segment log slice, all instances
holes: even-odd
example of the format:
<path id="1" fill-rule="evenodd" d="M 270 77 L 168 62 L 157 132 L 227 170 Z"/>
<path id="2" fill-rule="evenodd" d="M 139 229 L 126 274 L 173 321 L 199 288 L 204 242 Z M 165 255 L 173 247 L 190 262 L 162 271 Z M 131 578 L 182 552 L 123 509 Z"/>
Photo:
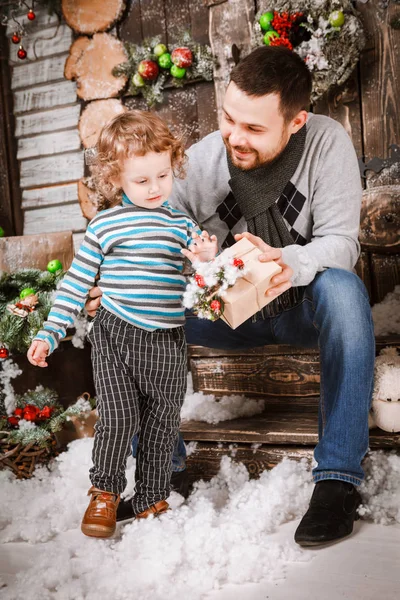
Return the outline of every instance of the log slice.
<path id="1" fill-rule="evenodd" d="M 92 34 L 110 29 L 120 18 L 125 8 L 125 0 L 107 0 L 107 2 L 96 0 L 62 0 L 62 11 L 66 22 L 76 32 L 82 34 Z"/>
<path id="2" fill-rule="evenodd" d="M 117 96 L 124 87 L 127 81 L 127 77 L 123 75 L 116 78 L 112 73 L 114 67 L 127 61 L 127 57 L 125 52 L 123 43 L 114 37 L 106 33 L 100 33 L 94 35 L 90 43 L 77 62 L 75 68 L 77 83 L 77 95 L 84 100 L 91 100 L 103 98 L 109 98 Z"/>
<path id="3" fill-rule="evenodd" d="M 101 129 L 116 116 L 126 111 L 126 107 L 122 104 L 120 100 L 114 99 L 108 99 L 106 100 L 97 100 L 88 104 L 83 111 L 80 118 L 78 128 L 82 143 L 85 148 L 89 148 L 95 146 Z"/>

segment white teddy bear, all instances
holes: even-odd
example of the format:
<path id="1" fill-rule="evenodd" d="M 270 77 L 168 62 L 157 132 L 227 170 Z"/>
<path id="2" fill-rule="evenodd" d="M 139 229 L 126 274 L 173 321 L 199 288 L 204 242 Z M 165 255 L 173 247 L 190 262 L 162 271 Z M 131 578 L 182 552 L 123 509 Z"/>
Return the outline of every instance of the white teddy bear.
<path id="1" fill-rule="evenodd" d="M 383 430 L 391 433 L 400 432 L 400 358 L 395 347 L 389 347 L 382 350 L 375 362 L 375 374 L 374 389 L 371 409 L 369 417 L 369 428 L 378 427 Z"/>

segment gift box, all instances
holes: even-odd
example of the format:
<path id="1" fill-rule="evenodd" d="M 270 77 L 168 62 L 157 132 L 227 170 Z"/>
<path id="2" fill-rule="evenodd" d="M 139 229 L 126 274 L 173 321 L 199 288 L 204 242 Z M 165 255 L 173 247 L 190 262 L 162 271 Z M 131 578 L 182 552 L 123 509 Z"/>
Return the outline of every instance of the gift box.
<path id="1" fill-rule="evenodd" d="M 271 297 L 265 296 L 265 292 L 271 287 L 270 281 L 273 276 L 281 272 L 282 268 L 275 261 L 265 262 L 259 262 L 258 257 L 263 253 L 246 238 L 242 239 L 229 248 L 224 250 L 223 254 L 233 259 L 237 258 L 242 260 L 244 264 L 244 272 L 243 276 L 237 279 L 236 283 L 221 294 L 224 305 L 223 313 L 220 317 L 234 330 L 245 321 L 256 313 L 273 300 L 276 297 Z"/>
<path id="2" fill-rule="evenodd" d="M 48 262 L 54 259 L 60 260 L 65 271 L 69 268 L 74 257 L 74 249 L 72 231 L 61 232 L 8 237 L 0 238 L 0 271 L 13 273 L 20 269 L 35 269 L 46 270 Z"/>

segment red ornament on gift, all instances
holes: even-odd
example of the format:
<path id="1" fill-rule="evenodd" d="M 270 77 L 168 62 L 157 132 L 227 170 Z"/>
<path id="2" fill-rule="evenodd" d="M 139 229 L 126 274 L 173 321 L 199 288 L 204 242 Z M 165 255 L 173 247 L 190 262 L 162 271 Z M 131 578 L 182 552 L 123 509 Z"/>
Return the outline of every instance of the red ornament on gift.
<path id="1" fill-rule="evenodd" d="M 20 421 L 19 417 L 13 416 L 11 416 L 7 418 L 7 422 L 13 427 L 18 427 L 19 419 Z"/>
<path id="2" fill-rule="evenodd" d="M 195 280 L 198 286 L 202 288 L 205 287 L 205 282 L 203 276 L 199 274 L 196 274 L 195 276 Z"/>
<path id="3" fill-rule="evenodd" d="M 213 300 L 210 304 L 210 308 L 215 312 L 220 312 L 221 306 L 221 305 L 220 301 L 217 300 Z"/>
<path id="4" fill-rule="evenodd" d="M 20 35 L 16 32 L 14 32 L 11 38 L 12 43 L 15 44 L 19 44 L 21 40 L 21 39 Z"/>
<path id="5" fill-rule="evenodd" d="M 27 15 L 27 18 L 31 21 L 35 20 L 36 16 L 33 10 L 31 9 L 30 9 Z"/>
<path id="6" fill-rule="evenodd" d="M 26 59 L 27 55 L 27 53 L 25 49 L 21 46 L 20 47 L 17 53 L 18 58 L 22 60 Z"/>
<path id="7" fill-rule="evenodd" d="M 4 347 L 0 347 L 0 359 L 7 359 L 9 357 L 9 353 L 8 349 Z"/>
<path id="8" fill-rule="evenodd" d="M 40 411 L 37 406 L 30 404 L 28 404 L 24 407 L 23 412 L 23 418 L 28 421 L 32 421 L 34 422 L 37 418 Z"/>
<path id="9" fill-rule="evenodd" d="M 241 269 L 244 267 L 244 263 L 242 259 L 238 258 L 235 258 L 233 262 L 233 265 L 238 268 Z"/>

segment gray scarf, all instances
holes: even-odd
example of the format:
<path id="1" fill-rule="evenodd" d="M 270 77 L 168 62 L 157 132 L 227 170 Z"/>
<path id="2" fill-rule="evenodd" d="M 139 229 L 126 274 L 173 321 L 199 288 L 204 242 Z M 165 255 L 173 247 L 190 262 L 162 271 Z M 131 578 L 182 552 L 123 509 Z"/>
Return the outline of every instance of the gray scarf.
<path id="1" fill-rule="evenodd" d="M 244 171 L 234 166 L 228 154 L 228 165 L 231 178 L 229 184 L 233 194 L 247 223 L 249 232 L 261 238 L 270 246 L 280 248 L 295 243 L 281 214 L 277 205 L 277 201 L 296 170 L 304 150 L 306 138 L 306 124 L 297 133 L 292 135 L 287 145 L 281 154 L 270 164 L 248 171 Z M 262 318 L 278 314 L 283 310 L 294 306 L 299 303 L 303 295 L 303 288 L 295 287 L 283 293 L 260 311 Z"/>

